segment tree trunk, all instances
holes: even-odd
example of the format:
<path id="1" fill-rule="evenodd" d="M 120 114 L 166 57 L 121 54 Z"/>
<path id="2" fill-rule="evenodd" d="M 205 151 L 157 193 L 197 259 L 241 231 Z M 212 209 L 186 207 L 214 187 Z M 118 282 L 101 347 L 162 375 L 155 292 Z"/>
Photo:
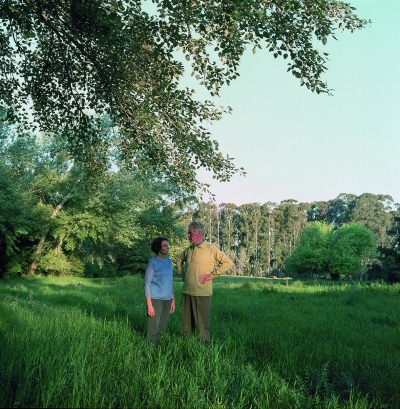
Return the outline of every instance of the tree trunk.
<path id="1" fill-rule="evenodd" d="M 40 240 L 38 245 L 34 254 L 34 258 L 32 262 L 30 268 L 29 273 L 32 277 L 34 275 L 38 265 L 38 259 L 40 255 L 43 248 L 45 242 L 50 231 L 50 227 L 47 227 L 43 233 Z M 70 191 L 57 206 L 53 211 L 51 218 L 52 219 L 55 217 L 62 208 L 66 202 L 71 196 L 80 181 L 80 179 L 78 179 L 74 186 Z"/>

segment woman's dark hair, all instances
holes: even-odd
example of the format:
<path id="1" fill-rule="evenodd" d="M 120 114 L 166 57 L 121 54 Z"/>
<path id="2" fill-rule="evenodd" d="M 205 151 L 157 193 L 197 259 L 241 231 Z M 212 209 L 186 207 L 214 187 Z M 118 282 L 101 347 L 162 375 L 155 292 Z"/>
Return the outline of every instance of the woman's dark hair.
<path id="1" fill-rule="evenodd" d="M 167 241 L 169 240 L 163 237 L 158 237 L 154 239 L 151 246 L 151 250 L 156 254 L 158 254 L 159 253 L 161 249 L 161 245 L 163 241 Z"/>

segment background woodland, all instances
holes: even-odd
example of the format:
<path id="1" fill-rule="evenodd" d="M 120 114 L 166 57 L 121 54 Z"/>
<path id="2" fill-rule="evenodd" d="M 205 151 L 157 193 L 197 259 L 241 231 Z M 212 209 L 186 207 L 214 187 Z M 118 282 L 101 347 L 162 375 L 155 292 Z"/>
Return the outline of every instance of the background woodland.
<path id="1" fill-rule="evenodd" d="M 229 274 L 241 276 L 274 276 L 329 273 L 329 267 L 310 265 L 302 269 L 293 260 L 294 250 L 320 231 L 338 231 L 345 226 L 359 225 L 373 234 L 372 251 L 353 271 L 348 264 L 338 271 L 345 275 L 367 273 L 369 278 L 390 278 L 400 266 L 400 206 L 388 195 L 363 194 L 359 196 L 352 194 L 341 194 L 333 200 L 309 203 L 299 203 L 294 199 L 285 200 L 280 203 L 219 204 L 201 201 L 190 192 L 168 180 L 138 171 L 119 168 L 117 158 L 109 157 L 108 170 L 100 175 L 94 174 L 91 168 L 74 164 L 62 140 L 43 136 L 18 137 L 12 128 L 4 122 L 0 132 L 0 238 L 1 276 L 31 275 L 35 274 L 98 277 L 112 277 L 142 273 L 151 254 L 150 245 L 153 238 L 159 235 L 167 237 L 172 245 L 171 258 L 175 257 L 188 243 L 186 239 L 186 224 L 192 220 L 201 221 L 206 227 L 206 239 L 227 253 L 235 263 Z M 359 237 L 349 245 L 344 245 L 340 251 L 342 255 L 362 244 Z M 314 234 L 304 234 L 303 241 L 298 239 L 311 228 Z M 304 257 L 310 262 L 311 255 L 307 253 Z M 314 251 L 319 245 L 310 243 Z M 105 125 L 104 138 L 108 134 Z"/>

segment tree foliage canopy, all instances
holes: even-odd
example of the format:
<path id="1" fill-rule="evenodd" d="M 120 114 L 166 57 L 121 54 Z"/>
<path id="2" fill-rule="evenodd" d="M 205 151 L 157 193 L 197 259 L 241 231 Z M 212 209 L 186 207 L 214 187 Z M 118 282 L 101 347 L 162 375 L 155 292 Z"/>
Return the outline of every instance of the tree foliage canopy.
<path id="1" fill-rule="evenodd" d="M 373 233 L 363 225 L 356 223 L 341 226 L 333 230 L 333 225 L 329 225 L 316 221 L 309 224 L 302 232 L 293 252 L 289 257 L 286 263 L 286 269 L 299 274 L 306 273 L 322 274 L 329 273 L 333 276 L 348 275 L 355 275 L 362 272 L 367 266 L 372 264 L 373 257 L 376 256 L 376 243 Z"/>
<path id="2" fill-rule="evenodd" d="M 328 258 L 328 266 L 330 274 L 342 275 L 354 275 L 365 271 L 368 264 L 372 264 L 373 257 L 376 256 L 376 242 L 373 233 L 363 225 L 358 223 L 354 223 L 349 225 L 344 225 L 335 230 L 333 230 L 328 239 L 328 250 L 327 254 Z"/>
<path id="3" fill-rule="evenodd" d="M 181 188 L 159 179 L 144 178 L 136 172 L 124 170 L 107 172 L 103 178 L 93 178 L 84 167 L 73 164 L 65 149 L 65 142 L 50 138 L 38 138 L 33 135 L 18 139 L 0 127 L 0 276 L 30 273 L 91 275 L 91 270 L 95 274 L 125 275 L 144 271 L 147 261 L 152 255 L 150 244 L 154 237 L 162 235 L 174 243 L 186 235 L 180 223 L 179 204 L 191 198 Z"/>
<path id="4" fill-rule="evenodd" d="M 317 221 L 315 222 L 311 222 L 301 233 L 293 253 L 289 257 L 286 263 L 286 269 L 297 274 L 307 273 L 318 274 L 327 271 L 327 245 L 328 235 L 332 230 L 334 226 Z"/>
<path id="5" fill-rule="evenodd" d="M 178 50 L 191 63 L 193 74 L 213 95 L 217 95 L 221 87 L 237 77 L 240 59 L 246 48 L 266 48 L 276 57 L 281 56 L 289 61 L 288 70 L 313 92 L 330 92 L 320 77 L 326 69 L 326 54 L 316 50 L 316 39 L 324 44 L 337 30 L 362 28 L 367 22 L 357 17 L 349 4 L 335 0 L 278 0 L 218 1 L 153 0 L 153 4 L 136 0 L 3 0 L 0 6 L 0 105 L 9 107 L 8 118 L 19 122 L 22 130 L 37 127 L 43 131 L 60 133 L 67 141 L 75 157 L 92 164 L 104 159 L 104 150 L 112 146 L 127 163 L 145 170 L 149 169 L 167 173 L 173 180 L 190 187 L 196 186 L 196 168 L 204 167 L 214 172 L 216 178 L 227 181 L 236 170 L 231 159 L 221 154 L 206 125 L 220 118 L 223 112 L 208 101 L 195 101 L 192 90 L 180 88 L 180 79 L 184 73 L 184 66 L 177 55 Z M 99 134 L 99 115 L 108 114 L 115 129 L 113 137 L 105 141 Z"/>

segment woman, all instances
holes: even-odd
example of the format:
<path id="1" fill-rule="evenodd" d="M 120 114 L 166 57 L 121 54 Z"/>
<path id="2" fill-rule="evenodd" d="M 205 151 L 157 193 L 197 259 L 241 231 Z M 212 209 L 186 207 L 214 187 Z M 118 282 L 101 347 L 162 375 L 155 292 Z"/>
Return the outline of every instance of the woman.
<path id="1" fill-rule="evenodd" d="M 172 263 L 170 259 L 166 257 L 169 252 L 169 245 L 167 239 L 163 237 L 158 237 L 152 242 L 151 249 L 157 255 L 149 260 L 145 274 L 145 282 L 144 287 L 147 305 L 148 325 L 147 334 L 148 340 L 154 343 L 158 342 L 162 333 L 165 332 L 169 315 L 175 311 L 175 306 Z"/>

